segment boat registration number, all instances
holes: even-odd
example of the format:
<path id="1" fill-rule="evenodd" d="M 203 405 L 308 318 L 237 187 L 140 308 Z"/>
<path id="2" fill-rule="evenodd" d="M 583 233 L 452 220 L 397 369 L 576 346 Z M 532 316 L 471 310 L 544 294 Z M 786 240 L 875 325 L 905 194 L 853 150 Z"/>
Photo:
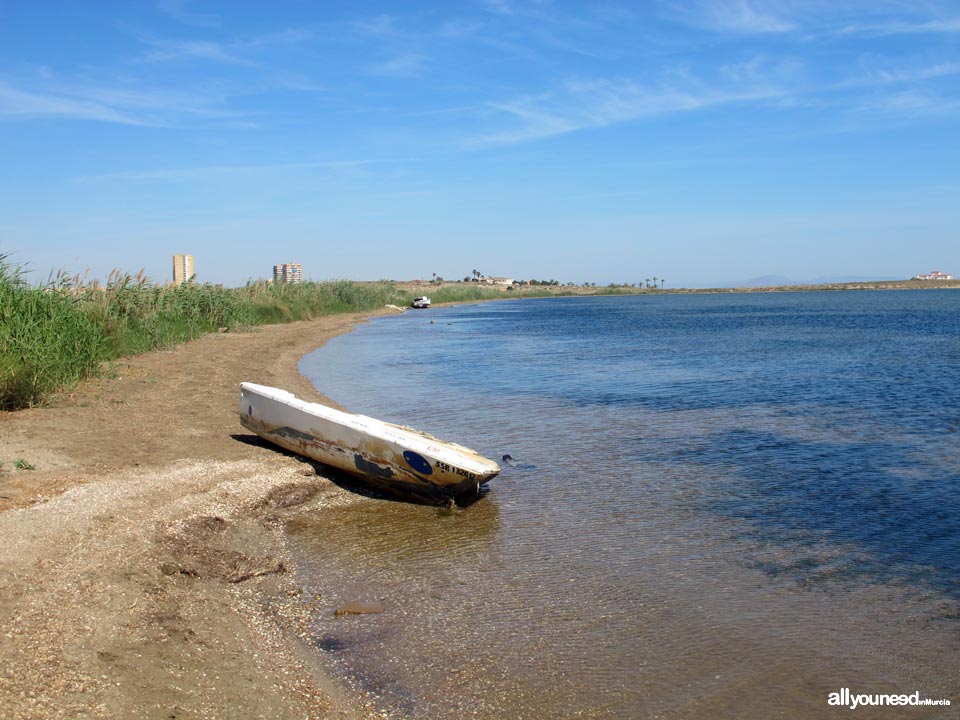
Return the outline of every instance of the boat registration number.
<path id="1" fill-rule="evenodd" d="M 464 469 L 436 460 L 435 464 L 438 469 L 445 472 L 451 473 L 470 479 L 476 479 L 477 475 Z"/>

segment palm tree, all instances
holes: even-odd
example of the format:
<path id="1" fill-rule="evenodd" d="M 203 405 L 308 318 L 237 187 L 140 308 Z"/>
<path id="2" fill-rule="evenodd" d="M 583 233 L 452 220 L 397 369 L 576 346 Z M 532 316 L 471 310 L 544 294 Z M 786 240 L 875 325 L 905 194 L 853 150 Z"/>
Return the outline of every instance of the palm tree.
<path id="1" fill-rule="evenodd" d="M 661 285 L 661 289 L 665 288 L 664 287 L 665 279 L 661 278 L 660 281 Z"/>
<path id="2" fill-rule="evenodd" d="M 646 278 L 645 281 L 645 288 L 649 288 L 650 286 L 650 278 Z"/>
<path id="3" fill-rule="evenodd" d="M 653 279 L 653 286 L 655 290 L 658 282 L 658 278 L 654 276 Z"/>

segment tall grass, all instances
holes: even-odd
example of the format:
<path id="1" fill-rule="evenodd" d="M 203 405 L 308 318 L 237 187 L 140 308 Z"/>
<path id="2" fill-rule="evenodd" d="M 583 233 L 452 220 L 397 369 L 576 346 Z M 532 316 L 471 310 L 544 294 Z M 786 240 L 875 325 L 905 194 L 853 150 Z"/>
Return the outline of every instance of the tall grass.
<path id="1" fill-rule="evenodd" d="M 62 291 L 52 284 L 40 287 L 29 287 L 22 270 L 9 264 L 5 255 L 0 257 L 0 409 L 10 409 L 34 405 L 54 391 L 72 384 L 95 371 L 101 359 L 104 345 L 103 327 L 85 311 L 84 304 L 76 295 Z"/>
<path id="2" fill-rule="evenodd" d="M 389 304 L 408 304 L 412 297 L 389 282 L 359 283 L 344 281 L 292 284 L 250 282 L 245 287 L 230 289 L 219 286 L 190 282 L 175 286 L 157 286 L 142 273 L 135 275 L 113 272 L 104 285 L 59 273 L 43 285 L 29 286 L 24 269 L 9 262 L 7 256 L 0 255 L 0 409 L 9 410 L 33 406 L 97 371 L 103 361 L 174 345 L 210 332 L 307 319 L 333 313 L 370 310 Z"/>
<path id="3" fill-rule="evenodd" d="M 240 301 L 235 292 L 216 286 L 185 283 L 178 286 L 153 286 L 142 273 L 135 276 L 113 272 L 103 288 L 95 284 L 84 287 L 78 291 L 88 313 L 105 328 L 106 339 L 105 358 L 109 359 L 174 345 L 221 328 L 234 329 L 241 326 L 254 324 L 253 312 Z"/>
<path id="4" fill-rule="evenodd" d="M 189 282 L 177 286 L 152 284 L 142 272 L 134 276 L 114 270 L 104 284 L 60 273 L 41 286 L 29 286 L 23 269 L 0 254 L 0 411 L 39 405 L 55 393 L 96 372 L 104 361 L 174 345 L 211 332 L 308 319 L 334 313 L 372 310 L 388 304 L 407 306 L 421 290 L 401 288 L 391 281 L 360 283 L 345 280 L 281 284 L 253 280 L 239 289 Z M 427 292 L 436 303 L 567 294 L 563 289 L 534 287 L 508 290 L 470 283 L 431 286 Z"/>
<path id="5" fill-rule="evenodd" d="M 326 282 L 309 282 L 292 284 L 272 283 L 262 281 L 252 282 L 235 291 L 238 298 L 253 315 L 252 321 L 260 324 L 313 318 L 334 313 L 369 310 L 389 304 L 407 304 L 412 299 L 409 294 L 399 289 L 392 282 L 358 283 L 345 280 Z"/>

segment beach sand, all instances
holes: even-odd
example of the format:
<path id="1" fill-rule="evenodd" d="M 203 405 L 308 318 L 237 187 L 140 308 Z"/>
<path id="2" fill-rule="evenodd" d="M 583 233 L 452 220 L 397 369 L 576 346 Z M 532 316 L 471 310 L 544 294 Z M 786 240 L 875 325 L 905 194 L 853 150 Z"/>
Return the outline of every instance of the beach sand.
<path id="1" fill-rule="evenodd" d="M 357 501 L 356 497 L 317 473 L 316 466 L 257 441 L 236 420 L 238 384 L 244 380 L 283 387 L 304 398 L 325 401 L 295 367 L 301 356 L 368 317 L 358 313 L 203 337 L 171 351 L 154 352 L 114 363 L 104 378 L 87 382 L 46 408 L 0 414 L 0 694 L 1 718 L 372 718 L 372 700 L 345 692 L 317 669 L 307 627 L 311 612 L 326 611 L 323 597 L 305 597 L 293 579 L 282 533 L 283 521 L 309 501 L 311 508 Z"/>

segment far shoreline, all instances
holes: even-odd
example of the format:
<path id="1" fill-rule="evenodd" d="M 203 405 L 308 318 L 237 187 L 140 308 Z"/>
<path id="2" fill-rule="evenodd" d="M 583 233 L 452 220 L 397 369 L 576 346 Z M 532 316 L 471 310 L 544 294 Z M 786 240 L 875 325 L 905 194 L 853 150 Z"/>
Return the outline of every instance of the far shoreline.
<path id="1" fill-rule="evenodd" d="M 484 289 L 499 290 L 502 295 L 472 300 L 458 300 L 435 304 L 435 306 L 446 306 L 512 298 L 524 299 L 559 297 L 599 297 L 615 295 L 655 296 L 662 295 L 779 293 L 796 292 L 818 292 L 936 290 L 960 289 L 960 279 L 948 280 L 888 280 L 786 285 L 692 288 L 644 288 L 633 285 L 611 284 L 604 286 L 572 285 L 534 285 L 524 284 L 516 286 L 479 285 Z M 414 295 L 426 295 L 441 288 L 473 286 L 475 282 L 435 282 L 424 280 L 420 281 L 397 281 L 396 286 Z M 539 295 L 524 295 L 528 291 L 536 291 Z M 368 281 L 355 281 L 361 284 Z"/>

